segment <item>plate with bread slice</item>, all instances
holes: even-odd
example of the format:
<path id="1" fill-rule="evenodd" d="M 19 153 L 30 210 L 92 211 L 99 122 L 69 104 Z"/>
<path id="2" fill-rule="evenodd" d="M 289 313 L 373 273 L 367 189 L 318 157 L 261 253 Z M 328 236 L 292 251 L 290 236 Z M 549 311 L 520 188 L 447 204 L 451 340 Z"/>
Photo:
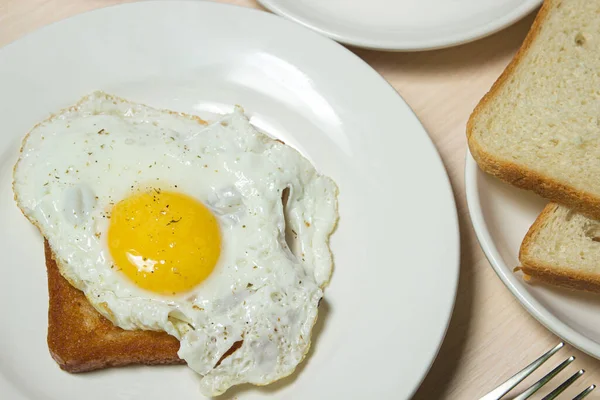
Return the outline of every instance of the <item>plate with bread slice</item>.
<path id="1" fill-rule="evenodd" d="M 410 398 L 426 374 L 441 345 L 453 308 L 459 269 L 459 240 L 456 210 L 449 181 L 435 148 L 412 110 L 384 79 L 350 51 L 333 41 L 270 13 L 217 3 L 170 0 L 132 3 L 95 10 L 48 26 L 0 49 L 0 152 L 0 251 L 3 255 L 0 284 L 0 397 L 13 400 L 69 399 L 251 399 Z"/>
<path id="2" fill-rule="evenodd" d="M 600 21 L 596 17 L 600 11 L 600 2 L 579 0 L 568 1 L 546 0 L 521 48 L 504 72 L 475 109 L 467 125 L 467 135 L 470 152 L 466 161 L 467 198 L 473 224 L 482 248 L 500 278 L 530 313 L 549 329 L 568 342 L 591 355 L 600 358 L 600 119 Z"/>

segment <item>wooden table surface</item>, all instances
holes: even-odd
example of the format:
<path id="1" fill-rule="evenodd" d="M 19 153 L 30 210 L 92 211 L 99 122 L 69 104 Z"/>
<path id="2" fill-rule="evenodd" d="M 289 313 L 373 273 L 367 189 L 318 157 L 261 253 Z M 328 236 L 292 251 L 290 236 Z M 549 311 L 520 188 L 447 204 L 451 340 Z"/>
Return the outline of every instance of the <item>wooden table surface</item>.
<path id="1" fill-rule="evenodd" d="M 502 71 L 519 47 L 533 20 L 531 15 L 514 25 L 492 36 L 473 43 L 438 51 L 414 53 L 389 53 L 357 49 L 351 49 L 388 80 L 414 110 L 429 133 L 442 156 L 453 186 L 459 214 L 462 246 L 460 278 L 456 305 L 446 338 L 435 362 L 414 399 L 476 399 L 526 365 L 546 350 L 555 345 L 559 340 L 528 314 L 504 286 L 492 269 L 480 249 L 471 226 L 465 199 L 463 171 L 466 147 L 465 124 L 472 109 Z M 124 2 L 123 0 L 0 0 L 0 47 L 42 26 L 88 10 Z M 587 374 L 563 396 L 567 399 L 593 382 L 600 384 L 600 362 L 567 345 L 560 353 L 565 358 L 571 353 L 578 358 L 567 370 L 574 373 L 578 368 L 586 368 Z M 254 0 L 230 0 L 226 2 L 248 7 L 261 8 Z M 600 398 L 599 391 L 587 398 Z"/>

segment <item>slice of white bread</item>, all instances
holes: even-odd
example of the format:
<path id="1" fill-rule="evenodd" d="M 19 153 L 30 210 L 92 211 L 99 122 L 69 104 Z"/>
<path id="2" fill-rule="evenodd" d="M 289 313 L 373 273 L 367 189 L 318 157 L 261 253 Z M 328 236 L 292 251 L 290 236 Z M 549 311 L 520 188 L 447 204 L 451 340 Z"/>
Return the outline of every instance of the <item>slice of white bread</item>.
<path id="1" fill-rule="evenodd" d="M 600 221 L 593 220 L 555 203 L 550 203 L 544 209 L 529 230 L 523 241 L 520 249 L 519 258 L 521 265 L 520 269 L 527 275 L 544 282 L 581 290 L 600 292 Z"/>
<path id="2" fill-rule="evenodd" d="M 518 187 L 535 191 L 540 195 L 600 220 L 600 0 L 546 0 L 522 46 L 510 64 L 474 110 L 467 124 L 468 143 L 472 154 L 482 170 Z"/>

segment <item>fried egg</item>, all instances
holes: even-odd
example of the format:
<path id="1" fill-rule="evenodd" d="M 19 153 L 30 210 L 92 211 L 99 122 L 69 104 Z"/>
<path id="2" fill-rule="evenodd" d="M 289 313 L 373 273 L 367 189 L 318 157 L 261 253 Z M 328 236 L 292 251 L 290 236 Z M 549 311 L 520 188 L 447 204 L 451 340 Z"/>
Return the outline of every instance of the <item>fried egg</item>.
<path id="1" fill-rule="evenodd" d="M 291 374 L 307 353 L 319 303 L 332 272 L 332 258 L 327 241 L 337 221 L 337 187 L 331 179 L 318 173 L 310 162 L 292 148 L 254 129 L 241 108 L 211 124 L 194 117 L 135 104 L 97 91 L 74 106 L 37 125 L 24 139 L 20 157 L 15 167 L 13 185 L 17 205 L 48 240 L 62 275 L 81 291 L 101 314 L 123 329 L 162 330 L 180 339 L 179 355 L 200 377 L 201 392 L 208 396 L 219 395 L 232 386 L 246 382 L 262 386 Z"/>

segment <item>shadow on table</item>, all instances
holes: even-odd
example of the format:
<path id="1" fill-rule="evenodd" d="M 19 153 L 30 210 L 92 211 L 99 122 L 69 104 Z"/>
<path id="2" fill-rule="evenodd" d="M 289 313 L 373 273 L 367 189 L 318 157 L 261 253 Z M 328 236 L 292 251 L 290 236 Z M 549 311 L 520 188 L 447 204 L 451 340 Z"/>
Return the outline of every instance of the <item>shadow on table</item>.
<path id="1" fill-rule="evenodd" d="M 452 48 L 434 51 L 411 53 L 390 53 L 351 48 L 351 50 L 369 63 L 377 63 L 379 71 L 383 73 L 401 68 L 405 71 L 436 74 L 440 73 L 447 74 L 471 69 L 475 71 L 482 65 L 495 62 L 500 58 L 506 58 L 515 53 L 521 44 L 533 20 L 535 12 L 514 25 L 487 38 L 471 43 Z M 454 397 L 451 393 L 451 383 L 459 362 L 464 356 L 464 350 L 468 340 L 468 333 L 472 315 L 474 292 L 473 249 L 478 247 L 473 243 L 475 235 L 466 235 L 472 229 L 466 211 L 460 214 L 461 248 L 461 265 L 457 297 L 454 311 L 445 340 L 429 373 L 413 399 L 438 399 Z M 456 190 L 463 190 L 462 177 L 460 182 L 452 182 L 456 198 L 461 199 L 462 195 L 457 196 Z M 458 204 L 459 209 L 465 206 Z"/>
<path id="2" fill-rule="evenodd" d="M 417 52 L 385 52 L 348 47 L 349 49 L 370 64 L 377 63 L 379 72 L 384 75 L 388 70 L 393 71 L 400 68 L 406 71 L 414 70 L 420 73 L 436 73 L 451 74 L 456 71 L 466 69 L 475 69 L 479 66 L 489 63 L 493 63 L 497 58 L 501 58 L 510 54 L 514 54 L 521 44 L 534 18 L 536 11 L 515 24 L 489 37 L 470 43 L 450 48 L 438 50 Z"/>

